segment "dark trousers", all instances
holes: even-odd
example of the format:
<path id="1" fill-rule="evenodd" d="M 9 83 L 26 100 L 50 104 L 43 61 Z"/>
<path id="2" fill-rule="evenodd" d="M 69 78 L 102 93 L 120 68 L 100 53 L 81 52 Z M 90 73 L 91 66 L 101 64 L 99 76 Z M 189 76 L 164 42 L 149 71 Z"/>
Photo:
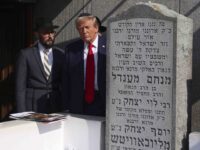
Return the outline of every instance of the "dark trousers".
<path id="1" fill-rule="evenodd" d="M 60 97 L 60 92 L 57 90 L 51 90 L 53 91 L 49 91 L 37 100 L 37 107 L 35 111 L 34 109 L 34 111 L 42 113 L 54 113 L 59 112 L 61 111 L 60 106 L 61 108 Z"/>
<path id="2" fill-rule="evenodd" d="M 101 98 L 101 96 L 99 92 L 95 91 L 95 95 L 94 99 L 92 103 L 88 104 L 84 98 L 83 114 L 88 115 L 103 116 L 105 116 L 105 100 Z"/>

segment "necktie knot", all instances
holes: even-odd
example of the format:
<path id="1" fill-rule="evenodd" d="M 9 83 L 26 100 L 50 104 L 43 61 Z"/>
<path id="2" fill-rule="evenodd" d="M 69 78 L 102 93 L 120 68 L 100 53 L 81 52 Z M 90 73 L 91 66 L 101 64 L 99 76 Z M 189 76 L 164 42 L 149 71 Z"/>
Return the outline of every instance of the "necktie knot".
<path id="1" fill-rule="evenodd" d="M 47 56 L 49 53 L 49 49 L 44 49 L 43 51 Z"/>
<path id="2" fill-rule="evenodd" d="M 88 46 L 88 51 L 89 55 L 93 54 L 92 48 L 94 47 L 92 43 L 89 43 Z"/>

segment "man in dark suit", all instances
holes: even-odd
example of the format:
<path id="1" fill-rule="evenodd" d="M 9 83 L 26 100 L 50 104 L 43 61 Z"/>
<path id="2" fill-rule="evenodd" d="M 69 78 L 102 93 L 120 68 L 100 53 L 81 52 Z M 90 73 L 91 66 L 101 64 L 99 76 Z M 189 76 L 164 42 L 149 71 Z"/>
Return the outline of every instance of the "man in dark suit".
<path id="1" fill-rule="evenodd" d="M 68 109 L 70 113 L 89 115 L 105 116 L 106 87 L 106 40 L 105 35 L 99 33 L 106 29 L 100 25 L 99 19 L 95 16 L 88 14 L 81 14 L 76 20 L 76 26 L 78 31 L 80 35 L 80 39 L 77 40 L 71 43 L 66 46 L 65 55 L 64 65 L 63 86 L 63 103 L 64 109 Z M 92 63 L 92 67 L 90 66 Z"/>
<path id="2" fill-rule="evenodd" d="M 39 40 L 32 46 L 28 48 L 21 50 L 18 57 L 16 65 L 16 81 L 15 86 L 16 102 L 17 112 L 29 111 L 33 111 L 43 113 L 52 113 L 57 112 L 61 110 L 61 103 L 60 90 L 62 66 L 63 62 L 62 61 L 64 57 L 64 51 L 61 49 L 54 46 L 55 36 L 55 30 L 58 26 L 54 25 L 51 21 L 46 18 L 38 18 L 36 21 L 35 32 Z"/>

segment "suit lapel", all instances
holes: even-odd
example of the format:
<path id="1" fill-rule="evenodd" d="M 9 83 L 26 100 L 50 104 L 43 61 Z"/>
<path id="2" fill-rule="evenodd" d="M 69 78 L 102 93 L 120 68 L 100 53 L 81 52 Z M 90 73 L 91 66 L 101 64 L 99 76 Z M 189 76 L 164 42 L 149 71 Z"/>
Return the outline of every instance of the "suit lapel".
<path id="1" fill-rule="evenodd" d="M 52 74 L 53 76 L 54 72 L 57 72 L 55 71 L 56 67 L 56 61 L 57 63 L 58 59 L 62 59 L 56 55 L 59 55 L 57 54 L 55 49 L 56 48 L 52 47 L 52 51 L 53 63 L 52 62 L 51 72 L 48 80 L 51 80 L 52 78 Z"/>
<path id="2" fill-rule="evenodd" d="M 70 66 L 71 64 L 73 69 L 72 71 L 71 69 L 71 74 L 73 77 L 75 72 L 77 79 L 74 80 L 77 80 L 80 85 L 78 88 L 79 88 L 78 92 L 83 92 L 84 86 L 84 43 L 81 39 L 79 40 L 75 43 L 75 44 L 72 49 L 73 49 L 71 54 L 72 54 L 69 58 L 71 62 Z"/>
<path id="3" fill-rule="evenodd" d="M 106 51 L 106 39 L 101 36 L 99 36 L 98 47 L 98 59 L 97 68 L 98 66 L 97 80 L 99 88 L 103 87 L 100 85 L 104 83 L 102 83 L 102 79 L 101 75 L 105 72 L 105 67 Z"/>
<path id="4" fill-rule="evenodd" d="M 55 59 L 58 57 L 55 56 L 56 54 L 54 50 L 54 48 L 52 48 L 52 54 L 53 60 L 52 64 L 51 71 L 48 81 L 51 81 L 52 77 L 52 73 L 53 74 L 55 70 L 54 71 L 55 65 L 57 60 Z"/>
<path id="5" fill-rule="evenodd" d="M 80 78 L 81 80 L 79 81 L 82 81 L 81 84 L 82 89 L 84 89 L 84 43 L 82 40 L 80 46 L 79 44 L 80 48 L 79 47 L 80 50 L 78 56 L 79 54 L 78 58 L 81 59 L 77 61 L 80 62 L 80 65 L 79 65 L 81 73 L 80 71 Z"/>

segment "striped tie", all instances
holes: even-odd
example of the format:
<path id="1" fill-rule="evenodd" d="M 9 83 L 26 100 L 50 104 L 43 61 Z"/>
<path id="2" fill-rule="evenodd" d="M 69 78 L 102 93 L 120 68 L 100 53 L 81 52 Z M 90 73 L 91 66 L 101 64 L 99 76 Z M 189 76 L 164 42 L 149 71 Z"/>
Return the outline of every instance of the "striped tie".
<path id="1" fill-rule="evenodd" d="M 49 63 L 48 54 L 48 50 L 44 50 L 44 61 L 43 62 L 45 74 L 47 79 L 49 79 L 50 74 L 51 70 L 51 67 Z"/>

